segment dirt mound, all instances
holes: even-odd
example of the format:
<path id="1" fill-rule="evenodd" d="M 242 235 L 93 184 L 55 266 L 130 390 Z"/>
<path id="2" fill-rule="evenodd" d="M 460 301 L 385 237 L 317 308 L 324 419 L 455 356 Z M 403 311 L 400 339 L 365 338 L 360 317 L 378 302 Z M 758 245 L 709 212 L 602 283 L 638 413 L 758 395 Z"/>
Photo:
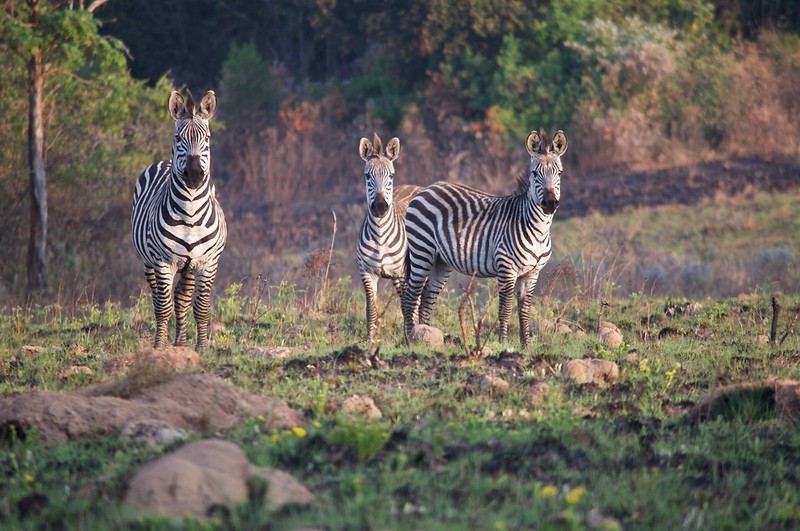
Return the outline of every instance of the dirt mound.
<path id="1" fill-rule="evenodd" d="M 23 434 L 36 427 L 45 442 L 59 442 L 91 435 L 117 433 L 126 422 L 133 420 L 161 420 L 174 427 L 199 431 L 225 431 L 246 418 L 259 415 L 264 417 L 266 424 L 281 427 L 292 427 L 304 424 L 302 415 L 289 408 L 283 400 L 254 395 L 241 391 L 215 376 L 206 374 L 180 374 L 147 388 L 141 381 L 134 384 L 129 380 L 121 380 L 87 388 L 77 393 L 35 392 L 0 400 L 0 433 L 5 433 L 12 427 Z"/>
<path id="2" fill-rule="evenodd" d="M 713 391 L 699 403 L 686 413 L 688 418 L 699 421 L 706 421 L 721 418 L 728 420 L 743 418 L 748 419 L 771 418 L 777 416 L 793 419 L 800 417 L 800 381 L 785 379 L 775 379 L 762 382 L 747 382 L 725 386 Z"/>

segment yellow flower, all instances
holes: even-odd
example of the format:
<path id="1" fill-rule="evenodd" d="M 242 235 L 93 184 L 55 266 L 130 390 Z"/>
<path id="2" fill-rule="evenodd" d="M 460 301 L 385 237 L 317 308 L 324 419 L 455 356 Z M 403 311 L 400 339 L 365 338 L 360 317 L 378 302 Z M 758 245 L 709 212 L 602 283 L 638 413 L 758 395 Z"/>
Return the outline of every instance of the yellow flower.
<path id="1" fill-rule="evenodd" d="M 280 436 L 276 433 L 275 433 L 271 435 L 270 440 L 273 444 L 275 444 L 280 440 Z"/>
<path id="2" fill-rule="evenodd" d="M 265 418 L 263 415 L 259 415 L 256 417 L 256 421 L 259 423 L 263 423 L 265 422 Z"/>
<path id="3" fill-rule="evenodd" d="M 307 432 L 304 428 L 300 427 L 293 427 L 291 431 L 296 436 L 300 438 L 306 437 L 307 433 Z"/>
<path id="4" fill-rule="evenodd" d="M 30 474 L 25 473 L 24 478 L 25 483 L 30 484 L 32 484 L 34 481 L 34 477 Z"/>
<path id="5" fill-rule="evenodd" d="M 579 502 L 583 498 L 586 493 L 586 489 L 582 486 L 578 486 L 571 490 L 569 494 L 567 495 L 566 500 L 568 504 L 575 504 Z"/>
<path id="6" fill-rule="evenodd" d="M 543 497 L 551 497 L 557 494 L 558 490 L 555 486 L 549 485 L 543 487 L 539 490 L 539 494 Z"/>
<path id="7" fill-rule="evenodd" d="M 322 424 L 319 421 L 315 420 L 312 422 L 312 426 L 316 428 L 321 428 Z"/>

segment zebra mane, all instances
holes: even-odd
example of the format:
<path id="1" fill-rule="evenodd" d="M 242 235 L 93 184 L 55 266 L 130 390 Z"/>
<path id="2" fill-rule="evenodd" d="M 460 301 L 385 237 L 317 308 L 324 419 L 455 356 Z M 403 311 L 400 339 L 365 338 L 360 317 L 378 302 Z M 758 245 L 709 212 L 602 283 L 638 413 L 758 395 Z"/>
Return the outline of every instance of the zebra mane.
<path id="1" fill-rule="evenodd" d="M 527 174 L 524 172 L 515 177 L 517 187 L 515 191 L 512 195 L 517 196 L 524 196 L 528 193 L 530 186 L 530 181 L 527 177 Z"/>

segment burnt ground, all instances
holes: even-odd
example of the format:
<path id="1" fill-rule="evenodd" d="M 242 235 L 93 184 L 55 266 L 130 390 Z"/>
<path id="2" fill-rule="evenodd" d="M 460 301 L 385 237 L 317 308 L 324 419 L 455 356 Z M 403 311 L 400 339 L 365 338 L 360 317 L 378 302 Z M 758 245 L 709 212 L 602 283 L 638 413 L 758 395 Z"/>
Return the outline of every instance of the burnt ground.
<path id="1" fill-rule="evenodd" d="M 593 211 L 611 214 L 628 207 L 636 208 L 669 204 L 694 204 L 718 194 L 734 195 L 749 191 L 780 191 L 800 185 L 800 164 L 792 161 L 769 162 L 753 159 L 726 160 L 652 171 L 609 170 L 576 178 L 579 186 L 572 186 L 567 175 L 562 186 L 562 202 L 558 213 L 560 217 L 581 216 Z"/>

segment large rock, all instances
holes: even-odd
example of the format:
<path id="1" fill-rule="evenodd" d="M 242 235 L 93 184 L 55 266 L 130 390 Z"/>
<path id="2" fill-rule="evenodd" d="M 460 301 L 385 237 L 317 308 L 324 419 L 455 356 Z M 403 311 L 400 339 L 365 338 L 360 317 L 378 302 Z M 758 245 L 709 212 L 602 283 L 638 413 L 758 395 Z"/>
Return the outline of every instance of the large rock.
<path id="1" fill-rule="evenodd" d="M 549 401 L 551 393 L 551 387 L 545 382 L 540 381 L 532 383 L 528 396 L 528 402 L 533 406 L 540 406 L 544 405 Z"/>
<path id="2" fill-rule="evenodd" d="M 444 344 L 444 334 L 440 329 L 430 326 L 422 324 L 416 324 L 412 330 L 410 340 L 415 343 L 422 343 L 431 348 L 441 348 Z"/>
<path id="3" fill-rule="evenodd" d="M 198 518 L 205 518 L 214 506 L 234 507 L 248 500 L 248 479 L 250 464 L 244 452 L 234 443 L 221 440 L 204 440 L 191 443 L 177 451 L 149 463 L 136 473 L 130 483 L 123 501 L 124 506 L 140 513 L 156 513 L 178 519 L 188 515 Z"/>
<path id="4" fill-rule="evenodd" d="M 590 383 L 598 385 L 602 387 L 615 382 L 619 379 L 619 369 L 616 363 L 605 360 L 590 358 L 588 359 L 573 359 L 563 364 L 562 369 L 562 376 L 578 384 L 586 384 Z"/>
<path id="5" fill-rule="evenodd" d="M 491 395 L 492 396 L 506 394 L 510 389 L 510 384 L 505 380 L 499 377 L 488 375 L 481 380 L 480 387 L 482 393 Z"/>
<path id="6" fill-rule="evenodd" d="M 35 427 L 46 442 L 60 442 L 89 435 L 117 433 L 128 421 L 146 419 L 163 422 L 175 428 L 202 431 L 226 431 L 247 417 L 264 416 L 267 426 L 292 428 L 304 424 L 303 416 L 291 409 L 282 400 L 254 395 L 242 391 L 215 376 L 207 374 L 181 374 L 171 376 L 169 380 L 150 386 L 140 380 L 122 380 L 89 387 L 78 393 L 36 392 L 23 394 L 0 400 L 0 432 L 9 425 L 25 432 Z"/>

